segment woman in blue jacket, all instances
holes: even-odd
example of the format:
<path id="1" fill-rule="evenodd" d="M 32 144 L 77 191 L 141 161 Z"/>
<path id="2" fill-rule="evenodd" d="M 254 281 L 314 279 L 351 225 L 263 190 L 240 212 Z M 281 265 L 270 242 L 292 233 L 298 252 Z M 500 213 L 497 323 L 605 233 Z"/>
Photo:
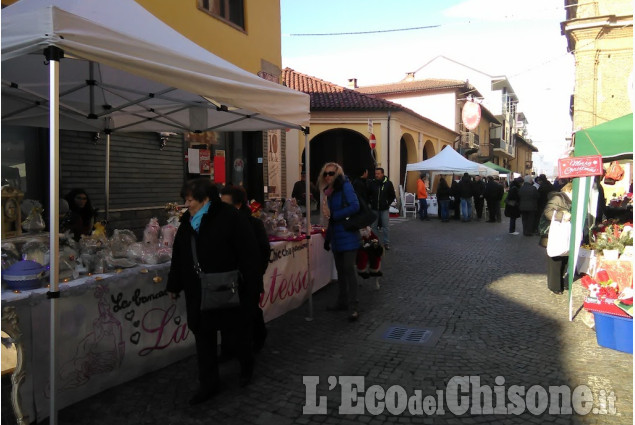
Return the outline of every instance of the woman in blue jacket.
<path id="1" fill-rule="evenodd" d="M 345 229 L 342 223 L 349 217 L 359 211 L 360 207 L 358 199 L 354 189 L 348 178 L 344 174 L 342 167 L 338 164 L 333 162 L 324 164 L 318 178 L 318 185 L 325 195 L 322 210 L 323 215 L 328 218 L 329 222 L 326 234 L 325 249 L 332 249 L 338 276 L 338 285 L 339 289 L 337 303 L 328 309 L 334 311 L 349 310 L 349 321 L 356 321 L 359 317 L 356 273 L 355 268 L 357 252 L 361 245 L 361 237 L 358 231 L 349 231 Z"/>

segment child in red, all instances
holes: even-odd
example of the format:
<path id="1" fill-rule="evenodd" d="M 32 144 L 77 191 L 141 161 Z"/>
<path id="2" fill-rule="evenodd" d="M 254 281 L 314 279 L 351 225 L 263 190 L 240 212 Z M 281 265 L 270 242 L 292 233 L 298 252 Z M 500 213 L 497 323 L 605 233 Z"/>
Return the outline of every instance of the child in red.
<path id="1" fill-rule="evenodd" d="M 380 269 L 381 267 L 381 260 L 384 250 L 383 246 L 381 245 L 377 236 L 372 231 L 370 226 L 360 230 L 362 237 L 362 247 L 358 250 L 357 257 L 357 271 L 359 276 L 365 279 L 373 276 L 378 277 L 383 275 Z"/>

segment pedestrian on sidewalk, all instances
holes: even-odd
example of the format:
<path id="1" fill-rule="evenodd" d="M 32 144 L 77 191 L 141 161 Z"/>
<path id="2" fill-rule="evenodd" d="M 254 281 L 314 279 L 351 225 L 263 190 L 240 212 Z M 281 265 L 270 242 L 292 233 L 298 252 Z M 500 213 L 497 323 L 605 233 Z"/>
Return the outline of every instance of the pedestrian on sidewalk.
<path id="1" fill-rule="evenodd" d="M 519 189 L 522 184 L 523 179 L 519 177 L 513 180 L 506 199 L 504 212 L 506 217 L 510 218 L 509 229 L 509 234 L 513 235 L 517 235 L 520 233 L 516 231 L 516 219 L 521 215 L 519 207 L 520 199 L 519 193 Z"/>
<path id="2" fill-rule="evenodd" d="M 462 222 L 467 222 L 471 221 L 472 215 L 472 182 L 469 175 L 466 171 L 458 184 L 458 191 L 460 199 L 461 216 Z"/>
<path id="3" fill-rule="evenodd" d="M 521 213 L 521 217 L 523 228 L 523 236 L 532 236 L 534 233 L 534 223 L 535 213 L 537 209 L 538 195 L 538 191 L 533 184 L 533 178 L 529 175 L 524 176 L 524 182 L 519 191 L 520 201 L 519 208 Z"/>
<path id="4" fill-rule="evenodd" d="M 568 183 L 562 187 L 560 192 L 549 192 L 547 204 L 540 218 L 541 222 L 539 227 L 543 229 L 541 234 L 540 245 L 546 248 L 548 243 L 549 226 L 554 213 L 556 220 L 570 221 L 571 217 L 572 193 L 572 184 Z M 565 286 L 565 278 L 564 278 L 568 263 L 568 255 L 563 256 L 548 257 L 547 262 L 547 284 L 548 288 L 553 294 L 558 295 L 563 293 Z"/>
<path id="5" fill-rule="evenodd" d="M 440 212 L 440 217 L 442 222 L 449 222 L 449 214 L 450 196 L 451 190 L 447 182 L 443 176 L 439 179 L 439 184 L 437 188 L 437 200 L 439 204 Z"/>
<path id="6" fill-rule="evenodd" d="M 488 176 L 488 181 L 486 185 L 485 192 L 485 197 L 487 204 L 489 215 L 488 222 L 492 223 L 501 221 L 500 216 L 500 202 L 504 194 L 504 190 L 503 186 L 496 182 L 494 176 Z"/>
<path id="7" fill-rule="evenodd" d="M 237 334 L 238 354 L 241 368 L 240 386 L 248 385 L 253 375 L 254 361 L 252 349 L 253 311 L 253 299 L 260 297 L 257 281 L 262 279 L 258 269 L 253 264 L 254 259 L 259 259 L 258 245 L 252 228 L 247 219 L 236 208 L 221 201 L 218 191 L 209 178 L 199 178 L 185 182 L 181 194 L 188 209 L 183 215 L 174 241 L 172 258 L 166 290 L 174 301 L 184 290 L 188 327 L 194 333 L 198 365 L 199 389 L 189 402 L 191 406 L 207 400 L 220 390 L 220 385 L 217 354 L 217 332 L 229 324 Z M 239 287 L 240 306 L 231 308 L 208 310 L 201 310 L 202 289 L 201 282 L 196 270 L 197 263 L 204 273 L 219 273 L 239 270 L 242 277 Z"/>
<path id="8" fill-rule="evenodd" d="M 428 212 L 427 197 L 428 199 L 427 188 L 425 182 L 426 174 L 421 172 L 420 177 L 417 181 L 417 197 L 419 204 L 419 216 L 421 221 L 429 221 Z"/>
<path id="9" fill-rule="evenodd" d="M 477 221 L 481 221 L 484 206 L 485 198 L 485 182 L 481 180 L 481 175 L 476 175 L 472 184 L 473 199 L 475 208 Z"/>
<path id="10" fill-rule="evenodd" d="M 322 206 L 323 215 L 328 218 L 328 229 L 327 227 L 324 249 L 332 250 L 338 277 L 338 295 L 336 303 L 327 309 L 334 311 L 341 311 L 348 310 L 349 321 L 355 321 L 359 318 L 356 267 L 357 252 L 361 245 L 361 239 L 359 231 L 350 231 L 345 228 L 343 223 L 345 219 L 359 211 L 360 207 L 359 201 L 352 184 L 344 174 L 342 167 L 336 163 L 329 162 L 324 165 L 319 175 L 318 186 L 325 195 L 325 201 Z"/>
<path id="11" fill-rule="evenodd" d="M 460 220 L 461 217 L 460 198 L 459 186 L 460 178 L 455 179 L 453 174 L 453 180 L 451 184 L 451 192 L 452 200 L 450 208 L 453 210 L 453 220 Z"/>
<path id="12" fill-rule="evenodd" d="M 260 274 L 260 279 L 256 282 L 258 287 L 259 297 L 252 299 L 253 315 L 254 326 L 253 331 L 253 347 L 255 354 L 263 348 L 268 332 L 265 324 L 263 312 L 260 306 L 260 297 L 264 292 L 264 286 L 263 279 L 269 264 L 271 249 L 263 221 L 253 216 L 248 202 L 246 190 L 241 186 L 226 186 L 221 191 L 221 200 L 237 208 L 240 214 L 246 217 L 253 229 L 258 245 L 260 256 L 253 259 L 253 267 L 259 270 Z M 227 332 L 221 331 L 221 354 L 220 361 L 233 357 L 235 354 L 236 342 L 231 339 L 236 337 L 237 332 Z"/>
<path id="13" fill-rule="evenodd" d="M 377 219 L 372 226 L 374 233 L 381 237 L 382 244 L 386 250 L 390 250 L 389 219 L 389 210 L 390 206 L 396 198 L 396 196 L 393 184 L 387 177 L 383 168 L 379 167 L 375 169 L 375 179 L 370 182 L 369 188 L 371 209 L 377 214 Z M 378 231 L 381 227 L 381 232 Z"/>

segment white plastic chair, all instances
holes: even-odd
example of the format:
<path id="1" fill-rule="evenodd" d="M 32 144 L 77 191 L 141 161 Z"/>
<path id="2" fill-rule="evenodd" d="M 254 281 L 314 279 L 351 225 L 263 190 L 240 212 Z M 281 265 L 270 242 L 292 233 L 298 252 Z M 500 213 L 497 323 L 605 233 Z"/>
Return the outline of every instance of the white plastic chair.
<path id="1" fill-rule="evenodd" d="M 404 217 L 408 217 L 408 213 L 412 213 L 413 217 L 417 218 L 416 217 L 417 213 L 417 201 L 414 193 L 410 193 L 406 192 L 404 198 L 404 203 L 403 207 L 404 211 Z"/>

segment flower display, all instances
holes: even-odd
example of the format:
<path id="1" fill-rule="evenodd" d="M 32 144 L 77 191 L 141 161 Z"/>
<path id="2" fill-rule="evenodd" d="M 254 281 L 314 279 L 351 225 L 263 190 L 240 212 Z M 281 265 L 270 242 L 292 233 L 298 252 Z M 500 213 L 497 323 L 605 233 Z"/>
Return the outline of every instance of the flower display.
<path id="1" fill-rule="evenodd" d="M 629 222 L 620 225 L 616 220 L 606 220 L 591 229 L 592 233 L 591 237 L 590 248 L 599 252 L 603 252 L 605 250 L 618 250 L 621 255 L 623 253 L 625 246 L 633 246 L 633 224 Z"/>

